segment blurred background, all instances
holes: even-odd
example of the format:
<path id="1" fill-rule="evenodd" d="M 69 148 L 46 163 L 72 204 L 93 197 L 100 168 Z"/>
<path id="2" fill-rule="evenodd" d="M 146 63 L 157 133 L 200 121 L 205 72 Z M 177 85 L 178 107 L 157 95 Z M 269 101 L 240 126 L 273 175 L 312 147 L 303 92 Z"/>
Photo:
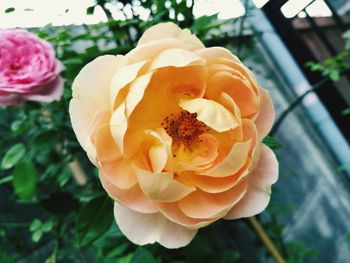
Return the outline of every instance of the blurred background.
<path id="1" fill-rule="evenodd" d="M 0 5 L 0 28 L 27 28 L 54 44 L 58 57 L 65 65 L 66 88 L 63 99 L 48 106 L 28 103 L 20 109 L 0 107 L 0 157 L 3 163 L 10 148 L 20 141 L 27 148 L 39 175 L 30 200 L 22 200 L 16 195 L 12 180 L 12 170 L 2 166 L 0 173 L 0 262 L 189 262 L 275 262 L 246 220 L 220 221 L 202 230 L 193 242 L 186 248 L 171 251 L 154 244 L 140 249 L 126 241 L 113 221 L 92 233 L 82 231 L 79 225 L 93 215 L 88 210 L 103 193 L 94 170 L 75 140 L 69 121 L 67 110 L 72 80 L 86 63 L 103 54 L 124 54 L 134 47 L 143 31 L 152 25 L 164 21 L 173 21 L 183 27 L 188 27 L 208 46 L 225 46 L 235 53 L 256 75 L 261 86 L 269 90 L 274 102 L 277 114 L 276 123 L 266 143 L 275 150 L 280 163 L 280 178 L 274 186 L 270 206 L 258 218 L 267 233 L 288 262 L 350 262 L 350 63 L 350 2 L 346 0 L 191 0 L 184 1 L 172 0 L 119 0 L 41 1 L 1 0 Z M 70 162 L 78 158 L 89 178 L 88 183 L 78 181 L 71 175 Z M 57 112 L 51 123 L 41 117 L 44 110 Z M 63 138 L 64 142 L 60 151 L 55 147 Z"/>

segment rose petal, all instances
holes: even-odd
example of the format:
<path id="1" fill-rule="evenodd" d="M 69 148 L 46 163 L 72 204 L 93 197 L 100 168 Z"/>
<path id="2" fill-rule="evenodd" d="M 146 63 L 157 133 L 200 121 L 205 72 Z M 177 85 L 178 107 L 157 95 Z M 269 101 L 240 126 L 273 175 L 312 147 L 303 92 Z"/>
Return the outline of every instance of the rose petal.
<path id="1" fill-rule="evenodd" d="M 157 173 L 153 173 L 143 169 L 133 166 L 134 171 L 138 179 L 140 187 L 146 196 L 155 201 L 164 202 L 173 202 L 178 200 L 186 196 L 195 190 L 195 188 L 184 185 L 177 181 L 173 178 L 173 174 L 168 172 Z"/>
<path id="2" fill-rule="evenodd" d="M 58 77 L 51 82 L 41 88 L 34 93 L 26 94 L 21 94 L 21 98 L 22 97 L 28 100 L 43 102 L 51 102 L 60 99 L 63 93 L 64 86 L 64 82 L 62 78 Z"/>
<path id="3" fill-rule="evenodd" d="M 91 133 L 90 128 L 90 123 L 96 112 L 108 108 L 110 105 L 110 84 L 113 76 L 122 63 L 119 58 L 111 55 L 106 55 L 97 58 L 85 66 L 80 72 L 74 81 L 72 86 L 73 92 L 69 110 L 73 129 L 81 146 L 86 150 L 87 141 Z"/>
<path id="4" fill-rule="evenodd" d="M 201 174 L 216 177 L 223 177 L 233 175 L 239 171 L 244 165 L 247 162 L 249 153 L 251 152 L 252 143 L 252 139 L 249 140 L 244 142 L 239 142 L 233 145 L 230 152 L 229 153 L 224 160 L 218 162 L 218 164 L 211 169 L 201 172 Z"/>
<path id="5" fill-rule="evenodd" d="M 127 238 L 137 245 L 143 245 L 157 242 L 168 248 L 177 248 L 185 246 L 193 239 L 196 233 L 196 230 L 191 230 L 170 221 L 160 213 L 146 214 L 140 213 L 129 209 L 115 202 L 114 211 L 114 215 L 117 223 L 120 229 Z"/>
<path id="6" fill-rule="evenodd" d="M 209 48 L 204 48 L 194 51 L 194 53 L 195 53 L 203 58 L 207 59 L 211 59 L 224 58 L 235 61 L 240 62 L 240 61 L 237 56 L 233 55 L 228 49 L 221 47 L 207 47 Z"/>
<path id="7" fill-rule="evenodd" d="M 176 24 L 169 22 L 165 23 L 161 23 L 151 27 L 145 31 L 141 37 L 138 42 L 138 46 L 146 44 L 154 41 L 163 39 L 168 38 L 174 38 L 182 41 L 183 47 L 189 50 L 192 50 L 204 47 L 203 43 L 194 35 L 191 34 L 190 30 L 184 29 L 179 28 Z"/>
<path id="8" fill-rule="evenodd" d="M 181 108 L 191 113 L 197 113 L 197 119 L 201 121 L 210 127 L 219 132 L 221 132 L 236 128 L 239 124 L 235 118 L 230 111 L 228 111 L 225 107 L 218 103 L 214 101 L 206 99 L 201 98 L 191 99 L 191 100 L 181 99 L 179 105 Z"/>
<path id="9" fill-rule="evenodd" d="M 110 100 L 111 104 L 114 108 L 118 107 L 120 103 L 119 104 L 116 100 L 120 91 L 128 84 L 132 82 L 137 76 L 140 70 L 145 64 L 148 61 L 143 61 L 129 65 L 127 65 L 119 69 L 114 75 L 111 82 L 110 93 Z M 121 100 L 121 101 L 125 99 L 124 97 L 119 99 Z"/>
<path id="10" fill-rule="evenodd" d="M 260 160 L 257 166 L 247 177 L 248 181 L 248 187 L 247 192 L 244 196 L 228 213 L 225 217 L 225 219 L 235 219 L 243 217 L 249 217 L 257 214 L 261 212 L 266 208 L 268 204 L 270 199 L 271 189 L 271 185 L 277 181 L 278 175 L 278 163 L 276 158 L 272 150 L 266 146 L 264 144 L 261 149 L 261 155 Z"/>
<path id="11" fill-rule="evenodd" d="M 189 51 L 187 51 L 183 49 L 177 48 L 173 48 L 175 49 L 167 49 L 162 52 L 155 58 L 153 60 L 150 66 L 150 71 L 157 69 L 171 66 L 174 67 L 183 67 L 195 63 L 201 65 L 199 64 L 204 64 L 204 60 L 200 57 Z"/>
<path id="12" fill-rule="evenodd" d="M 244 180 L 227 191 L 220 193 L 214 194 L 210 193 L 206 193 L 198 189 L 182 199 L 178 203 L 180 208 L 187 216 L 195 218 L 208 218 L 221 217 L 225 215 L 231 207 L 239 201 L 244 195 L 247 188 L 247 184 Z"/>
<path id="13" fill-rule="evenodd" d="M 113 140 L 110 129 L 110 125 L 108 123 L 102 125 L 96 130 L 95 135 L 93 141 L 94 146 L 95 144 L 96 150 L 97 158 L 99 162 L 111 162 L 115 161 L 120 158 L 121 158 L 121 155 L 116 145 Z"/>
<path id="14" fill-rule="evenodd" d="M 268 134 L 272 127 L 275 117 L 275 113 L 273 103 L 269 94 L 265 89 L 261 89 L 261 104 L 259 114 L 256 119 L 255 122 L 258 131 L 259 137 L 259 138 L 263 138 Z"/>
<path id="15" fill-rule="evenodd" d="M 111 198 L 118 201 L 122 204 L 129 208 L 142 213 L 154 213 L 159 211 L 159 210 L 155 202 L 151 201 L 149 198 L 144 195 L 140 188 L 138 184 L 129 189 L 125 190 L 118 188 L 112 181 L 108 176 L 106 176 L 102 170 L 99 170 L 99 177 L 101 181 L 103 187 Z"/>
<path id="16" fill-rule="evenodd" d="M 123 155 L 124 155 L 124 137 L 127 130 L 128 124 L 125 114 L 125 103 L 124 101 L 113 113 L 110 122 L 110 127 L 112 136 L 118 148 L 119 152 Z"/>

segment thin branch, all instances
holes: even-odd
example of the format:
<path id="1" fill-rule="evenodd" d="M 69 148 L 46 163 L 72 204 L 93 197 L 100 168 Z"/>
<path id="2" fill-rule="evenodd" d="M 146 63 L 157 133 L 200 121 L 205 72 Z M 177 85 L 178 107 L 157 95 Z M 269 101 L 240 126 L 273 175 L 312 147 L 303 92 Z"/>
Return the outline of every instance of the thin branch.
<path id="1" fill-rule="evenodd" d="M 277 263 L 285 263 L 286 261 L 279 252 L 274 244 L 268 236 L 259 222 L 256 218 L 255 216 L 248 218 L 249 221 L 255 231 L 258 235 L 265 246 L 271 254 Z"/>
<path id="2" fill-rule="evenodd" d="M 312 86 L 309 90 L 305 91 L 302 95 L 298 97 L 290 104 L 286 110 L 284 110 L 275 123 L 273 127 L 270 132 L 270 135 L 273 136 L 277 131 L 280 127 L 282 123 L 289 114 L 290 113 L 301 103 L 306 96 L 315 91 L 329 81 L 330 81 L 329 77 L 326 77 L 316 84 Z"/>

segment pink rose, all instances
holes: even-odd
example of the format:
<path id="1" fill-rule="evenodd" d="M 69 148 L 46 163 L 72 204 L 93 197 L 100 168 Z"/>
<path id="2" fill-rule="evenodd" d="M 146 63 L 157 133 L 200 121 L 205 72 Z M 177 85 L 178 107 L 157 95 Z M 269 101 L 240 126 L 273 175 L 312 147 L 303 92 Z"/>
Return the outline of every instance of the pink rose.
<path id="1" fill-rule="evenodd" d="M 63 90 L 63 81 L 59 74 L 63 69 L 63 66 L 60 61 L 55 58 L 55 53 L 51 45 L 28 31 L 15 29 L 0 30 L 0 105 L 17 105 L 26 100 L 31 100 L 45 102 L 50 102 L 61 97 Z"/>

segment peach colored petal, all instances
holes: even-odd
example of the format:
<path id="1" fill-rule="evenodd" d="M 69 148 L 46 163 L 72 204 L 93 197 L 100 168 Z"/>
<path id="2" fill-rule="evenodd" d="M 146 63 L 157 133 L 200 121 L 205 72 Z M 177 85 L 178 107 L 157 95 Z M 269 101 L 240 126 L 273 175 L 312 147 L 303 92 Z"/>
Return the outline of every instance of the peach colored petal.
<path id="1" fill-rule="evenodd" d="M 110 129 L 110 125 L 108 123 L 102 125 L 96 130 L 95 135 L 93 141 L 94 146 L 95 144 L 97 157 L 98 162 L 111 162 L 115 161 L 121 157 L 120 153 L 113 140 Z"/>
<path id="2" fill-rule="evenodd" d="M 258 132 L 259 136 L 261 139 L 265 137 L 268 134 L 272 127 L 274 119 L 275 119 L 275 113 L 273 103 L 269 94 L 265 89 L 261 89 L 261 102 L 260 111 L 255 122 Z"/>
<path id="3" fill-rule="evenodd" d="M 210 193 L 206 193 L 198 189 L 182 199 L 178 203 L 180 208 L 187 216 L 195 218 L 210 218 L 221 217 L 225 215 L 231 207 L 239 201 L 243 197 L 246 192 L 247 184 L 244 180 L 227 191 L 220 193 L 214 194 Z"/>
<path id="4" fill-rule="evenodd" d="M 104 124 L 108 123 L 111 115 L 111 113 L 109 109 L 105 109 L 100 111 L 96 113 L 90 124 L 90 130 L 91 132 L 90 137 L 87 141 L 86 146 L 86 150 L 88 157 L 93 164 L 97 166 L 96 153 L 96 149 L 92 141 L 98 128 L 99 127 Z"/>
<path id="5" fill-rule="evenodd" d="M 195 230 L 188 229 L 169 220 L 160 213 L 146 214 L 137 212 L 127 208 L 115 202 L 114 211 L 114 215 L 117 223 L 120 229 L 129 240 L 138 245 L 142 245 L 151 244 L 157 242 L 161 244 L 162 246 L 173 249 L 185 246 L 193 239 L 197 231 Z"/>
<path id="6" fill-rule="evenodd" d="M 146 196 L 155 201 L 164 202 L 173 202 L 178 200 L 186 196 L 190 193 L 196 189 L 184 185 L 177 181 L 173 179 L 173 174 L 168 172 L 157 173 L 153 173 L 143 169 L 133 166 L 134 171 L 138 179 L 140 187 Z"/>
<path id="7" fill-rule="evenodd" d="M 204 64 L 205 62 L 203 59 L 192 52 L 183 49 L 177 48 L 173 48 L 175 49 L 167 49 L 162 52 L 156 57 L 152 60 L 149 71 L 152 71 L 156 69 L 173 66 L 171 67 L 184 67 L 195 63 L 196 64 Z"/>
<path id="8" fill-rule="evenodd" d="M 118 95 L 121 89 L 122 89 L 128 84 L 132 82 L 137 76 L 142 67 L 146 64 L 146 60 L 133 64 L 127 65 L 118 70 L 114 75 L 111 82 L 110 91 L 110 105 L 116 107 L 119 105 L 115 103 Z"/>
<path id="9" fill-rule="evenodd" d="M 162 203 L 158 203 L 158 208 L 159 206 L 160 211 L 164 216 L 170 220 L 187 228 L 192 229 L 197 229 L 208 225 L 218 219 L 219 218 L 214 218 L 204 219 L 194 218 L 190 217 L 183 213 L 176 202 L 164 202 Z"/>
<path id="10" fill-rule="evenodd" d="M 224 177 L 213 177 L 196 174 L 194 173 L 189 176 L 189 179 L 192 183 L 194 185 L 203 191 L 209 193 L 218 193 L 223 192 L 228 190 L 238 183 L 242 178 L 246 176 L 249 172 L 250 163 L 249 162 L 241 168 L 239 172 L 238 171 L 235 175 Z"/>
<path id="11" fill-rule="evenodd" d="M 110 127 L 112 136 L 121 154 L 124 155 L 124 137 L 127 130 L 128 124 L 125 114 L 125 102 L 121 104 L 120 104 L 118 108 L 113 112 L 110 122 Z"/>
<path id="12" fill-rule="evenodd" d="M 249 81 L 234 74 L 230 72 L 224 71 L 219 71 L 211 76 L 208 80 L 208 84 L 205 97 L 206 96 L 211 99 L 215 99 L 223 92 L 227 93 L 234 101 L 238 106 L 240 110 L 242 117 L 248 117 L 256 114 L 259 109 L 259 98 L 255 92 L 255 91 L 251 89 Z"/>
<path id="13" fill-rule="evenodd" d="M 242 121 L 241 120 L 241 114 L 240 110 L 238 106 L 234 101 L 231 96 L 224 92 L 222 92 L 219 97 L 218 100 L 220 103 L 220 104 L 224 106 L 233 113 L 233 114 L 240 126 Z"/>
<path id="14" fill-rule="evenodd" d="M 223 132 L 232 129 L 236 128 L 239 124 L 233 115 L 223 106 L 215 101 L 201 98 L 197 98 L 193 99 L 180 99 L 179 104 L 181 108 L 191 113 L 197 113 L 197 119 L 201 121 L 211 128 L 219 132 Z"/>
<path id="15" fill-rule="evenodd" d="M 181 41 L 183 48 L 190 50 L 199 49 L 205 47 L 202 43 L 196 36 L 191 34 L 190 30 L 186 29 L 181 29 L 175 24 L 171 22 L 161 23 L 151 27 L 145 31 L 141 38 L 140 38 L 138 42 L 138 46 L 146 44 L 152 42 L 161 40 L 167 38 L 177 39 Z"/>
<path id="16" fill-rule="evenodd" d="M 126 104 L 125 113 L 127 118 L 129 117 L 135 108 L 139 103 L 142 99 L 145 91 L 147 87 L 150 82 L 153 75 L 153 71 L 137 78 L 129 87 L 129 91 L 125 99 L 125 106 Z"/>
<path id="17" fill-rule="evenodd" d="M 226 58 L 227 59 L 238 62 L 240 62 L 240 61 L 237 56 L 233 55 L 228 49 L 221 47 L 210 47 L 206 48 L 203 48 L 195 51 L 194 53 L 195 53 L 203 58 L 208 59 Z"/>
<path id="18" fill-rule="evenodd" d="M 263 145 L 261 149 L 261 155 L 260 160 L 256 168 L 247 176 L 248 182 L 248 188 L 247 192 L 244 196 L 228 213 L 225 217 L 225 219 L 235 219 L 243 217 L 249 217 L 257 214 L 262 212 L 266 208 L 268 204 L 270 199 L 271 189 L 271 185 L 277 181 L 278 175 L 278 163 L 276 158 L 272 150 L 267 147 L 268 146 Z"/>
<path id="19" fill-rule="evenodd" d="M 166 132 L 163 128 L 160 128 L 155 131 L 147 130 L 144 132 L 149 135 L 153 138 L 153 140 L 152 145 L 149 150 L 149 157 L 151 165 L 153 172 L 158 173 L 160 173 L 167 166 L 167 170 L 171 169 L 171 149 L 172 139 Z"/>
<path id="20" fill-rule="evenodd" d="M 200 141 L 193 146 L 192 155 L 196 156 L 190 160 L 185 160 L 181 161 L 181 154 L 176 153 L 176 160 L 180 167 L 176 167 L 182 170 L 198 170 L 205 169 L 211 166 L 218 155 L 218 140 L 213 135 L 209 134 L 203 134 L 199 136 Z"/>
<path id="21" fill-rule="evenodd" d="M 115 185 L 113 183 L 108 176 L 107 177 L 101 169 L 99 171 L 99 177 L 101 181 L 102 185 L 110 197 L 115 200 L 132 209 L 141 213 L 154 213 L 159 211 L 159 210 L 155 202 L 151 201 L 149 198 L 144 195 L 140 188 L 138 184 L 129 189 L 125 190 L 119 188 Z"/>
<path id="22" fill-rule="evenodd" d="M 244 142 L 239 142 L 233 145 L 230 152 L 229 153 L 224 160 L 218 162 L 218 164 L 211 169 L 204 171 L 206 172 L 201 172 L 201 174 L 215 177 L 223 177 L 232 175 L 238 172 L 244 165 L 247 161 L 250 150 L 251 152 L 252 143 L 252 139 L 251 139 Z"/>
<path id="23" fill-rule="evenodd" d="M 101 163 L 100 166 L 104 173 L 108 178 L 112 184 L 113 184 L 117 187 L 124 190 L 132 188 L 137 182 L 137 179 L 131 166 L 129 161 L 122 158 L 112 162 L 106 163 Z"/>
<path id="24" fill-rule="evenodd" d="M 81 146 L 86 150 L 86 144 L 91 133 L 90 128 L 90 124 L 95 115 L 95 113 L 100 111 L 109 107 L 109 89 L 112 78 L 115 72 L 124 64 L 122 56 L 105 55 L 97 58 L 88 64 L 83 68 L 75 79 L 72 86 L 73 93 L 69 108 L 72 126 L 74 131 Z"/>

